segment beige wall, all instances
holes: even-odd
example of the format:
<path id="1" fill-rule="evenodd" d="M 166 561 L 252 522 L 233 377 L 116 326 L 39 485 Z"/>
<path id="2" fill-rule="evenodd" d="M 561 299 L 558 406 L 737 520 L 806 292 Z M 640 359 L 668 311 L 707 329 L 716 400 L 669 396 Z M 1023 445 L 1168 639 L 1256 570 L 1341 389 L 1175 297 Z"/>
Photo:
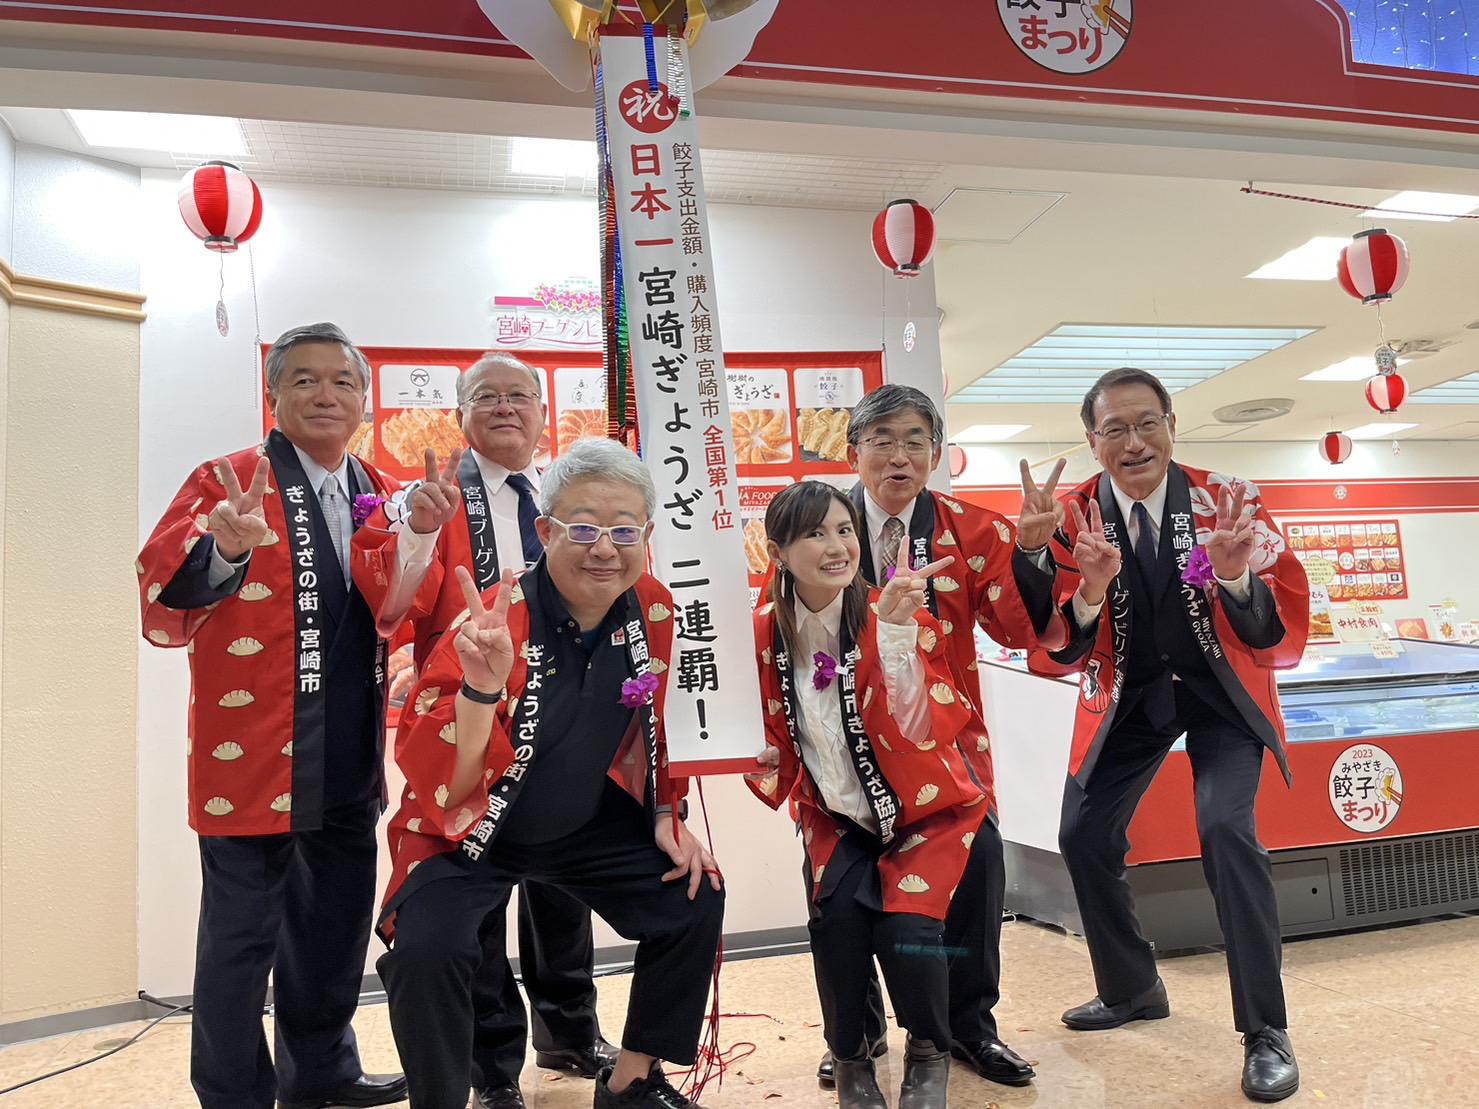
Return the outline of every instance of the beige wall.
<path id="1" fill-rule="evenodd" d="M 136 550 L 139 333 L 137 299 L 17 278 L 0 302 L 0 1024 L 133 998 L 137 985 L 137 611 L 133 564 Z M 113 304 L 112 314 L 96 314 L 87 300 Z"/>

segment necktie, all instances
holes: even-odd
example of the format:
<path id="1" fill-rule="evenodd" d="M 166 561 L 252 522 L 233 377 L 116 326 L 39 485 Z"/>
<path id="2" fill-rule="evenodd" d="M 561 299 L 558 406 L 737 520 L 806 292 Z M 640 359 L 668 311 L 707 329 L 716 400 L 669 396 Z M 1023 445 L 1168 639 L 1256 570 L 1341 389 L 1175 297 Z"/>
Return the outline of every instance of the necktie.
<path id="1" fill-rule="evenodd" d="M 543 549 L 535 529 L 535 521 L 540 514 L 534 500 L 532 483 L 523 473 L 511 473 L 506 480 L 506 484 L 514 490 L 518 497 L 517 515 L 522 549 L 526 566 L 532 566 L 540 558 Z"/>
<path id="2" fill-rule="evenodd" d="M 336 558 L 343 572 L 346 568 L 343 535 L 338 493 L 339 485 L 336 477 L 331 474 L 325 481 L 320 492 L 320 503 Z"/>
<path id="3" fill-rule="evenodd" d="M 1158 559 L 1158 550 L 1149 515 L 1143 503 L 1136 501 L 1132 511 L 1132 517 L 1136 525 L 1137 533 L 1134 543 L 1135 554 L 1145 583 L 1148 587 L 1155 584 Z"/>
<path id="4" fill-rule="evenodd" d="M 882 533 L 881 550 L 878 565 L 878 585 L 882 586 L 887 580 L 889 571 L 897 566 L 901 547 L 904 537 L 904 525 L 898 517 L 890 517 L 885 523 Z"/>

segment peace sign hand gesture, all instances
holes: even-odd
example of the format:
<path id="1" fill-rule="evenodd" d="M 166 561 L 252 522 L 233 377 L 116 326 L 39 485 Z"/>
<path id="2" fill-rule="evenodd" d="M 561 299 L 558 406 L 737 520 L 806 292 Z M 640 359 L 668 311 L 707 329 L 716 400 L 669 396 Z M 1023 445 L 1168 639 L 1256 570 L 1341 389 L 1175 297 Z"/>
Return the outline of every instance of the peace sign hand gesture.
<path id="1" fill-rule="evenodd" d="M 513 584 L 513 574 L 508 568 L 503 570 L 500 588 L 491 610 L 485 607 L 467 567 L 457 566 L 456 575 L 468 607 L 469 617 L 458 627 L 454 643 L 463 667 L 464 677 L 470 687 L 491 695 L 504 688 L 513 665 L 514 651 L 507 623 L 508 611 Z"/>
<path id="2" fill-rule="evenodd" d="M 461 490 L 456 476 L 463 452 L 460 448 L 452 450 L 445 467 L 438 472 L 435 450 L 427 448 L 425 452 L 425 481 L 417 486 L 410 499 L 409 527 L 420 535 L 433 532 L 451 521 L 461 504 Z"/>
<path id="3" fill-rule="evenodd" d="M 1047 545 L 1054 533 L 1064 522 L 1064 508 L 1055 496 L 1056 485 L 1066 464 L 1066 459 L 1059 459 L 1044 485 L 1039 487 L 1032 478 L 1028 461 L 1024 458 L 1020 460 L 1020 467 L 1023 496 L 1022 508 L 1018 523 L 1017 542 L 1023 550 L 1035 551 Z"/>
<path id="4" fill-rule="evenodd" d="M 1097 501 L 1090 500 L 1087 519 L 1076 501 L 1070 501 L 1069 508 L 1078 535 L 1072 553 L 1079 570 L 1081 580 L 1080 591 L 1086 603 L 1093 605 L 1102 603 L 1110 584 L 1119 573 L 1121 566 L 1121 552 L 1105 535 L 1101 512 Z"/>
<path id="5" fill-rule="evenodd" d="M 264 457 L 258 460 L 249 489 L 245 493 L 229 460 L 224 458 L 215 465 L 227 495 L 211 512 L 209 518 L 209 534 L 213 537 L 216 549 L 227 562 L 236 562 L 265 539 L 268 531 L 263 508 L 263 499 L 267 489 L 271 463 Z"/>
<path id="6" fill-rule="evenodd" d="M 1206 544 L 1206 550 L 1216 576 L 1225 581 L 1235 581 L 1241 578 L 1248 565 L 1256 540 L 1252 507 L 1246 504 L 1247 487 L 1240 482 L 1233 487 L 1223 486 L 1219 492 L 1215 527 Z"/>
<path id="7" fill-rule="evenodd" d="M 912 570 L 903 565 L 897 567 L 893 576 L 886 584 L 878 600 L 878 617 L 883 622 L 898 625 L 906 625 L 913 622 L 914 616 L 925 603 L 927 579 L 954 562 L 953 556 L 947 556 L 917 570 Z"/>

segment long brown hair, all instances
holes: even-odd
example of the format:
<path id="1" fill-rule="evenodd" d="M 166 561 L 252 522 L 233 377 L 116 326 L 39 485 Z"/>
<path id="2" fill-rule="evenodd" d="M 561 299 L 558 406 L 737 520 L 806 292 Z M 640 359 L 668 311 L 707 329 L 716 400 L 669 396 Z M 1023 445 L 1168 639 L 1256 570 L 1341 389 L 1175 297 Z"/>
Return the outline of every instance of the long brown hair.
<path id="1" fill-rule="evenodd" d="M 855 506 L 850 499 L 835 486 L 815 480 L 805 480 L 786 488 L 769 503 L 764 522 L 767 538 L 782 548 L 821 526 L 834 502 L 844 505 L 860 543 L 865 540 Z M 793 655 L 798 637 L 794 577 L 777 563 L 769 582 L 768 598 L 774 606 L 774 616 L 787 652 Z M 854 579 L 843 590 L 841 629 L 845 640 L 855 643 L 866 623 L 869 590 L 859 567 Z"/>

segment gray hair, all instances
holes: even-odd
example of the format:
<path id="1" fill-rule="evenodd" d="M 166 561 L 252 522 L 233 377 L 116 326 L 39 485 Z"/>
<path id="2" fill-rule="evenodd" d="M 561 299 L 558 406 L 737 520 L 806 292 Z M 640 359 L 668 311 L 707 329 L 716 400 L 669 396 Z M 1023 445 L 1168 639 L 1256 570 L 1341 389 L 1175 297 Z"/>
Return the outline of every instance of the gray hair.
<path id="1" fill-rule="evenodd" d="M 577 440 L 554 460 L 541 476 L 540 509 L 546 515 L 550 515 L 568 484 L 585 479 L 599 478 L 634 486 L 642 491 L 647 518 L 654 518 L 656 509 L 656 490 L 649 470 L 633 452 L 617 441 L 592 437 Z"/>
<path id="2" fill-rule="evenodd" d="M 944 421 L 928 395 L 914 387 L 896 384 L 886 384 L 864 396 L 852 409 L 847 435 L 847 442 L 855 448 L 871 426 L 900 412 L 912 410 L 925 418 L 930 425 L 932 441 L 942 443 L 945 434 Z"/>
<path id="3" fill-rule="evenodd" d="M 507 368 L 521 370 L 529 375 L 534 384 L 536 396 L 543 397 L 543 383 L 539 371 L 514 355 L 506 352 L 492 352 L 484 355 L 463 374 L 459 375 L 457 383 L 457 401 L 460 408 L 471 400 L 473 385 L 482 373 L 497 368 Z"/>
<path id="4" fill-rule="evenodd" d="M 357 371 L 364 389 L 368 390 L 370 377 L 368 361 L 363 354 L 349 339 L 342 329 L 330 322 L 320 322 L 292 328 L 280 335 L 268 351 L 266 358 L 266 382 L 269 393 L 275 397 L 283 374 L 287 368 L 287 353 L 296 346 L 308 343 L 335 343 L 342 347 Z"/>

